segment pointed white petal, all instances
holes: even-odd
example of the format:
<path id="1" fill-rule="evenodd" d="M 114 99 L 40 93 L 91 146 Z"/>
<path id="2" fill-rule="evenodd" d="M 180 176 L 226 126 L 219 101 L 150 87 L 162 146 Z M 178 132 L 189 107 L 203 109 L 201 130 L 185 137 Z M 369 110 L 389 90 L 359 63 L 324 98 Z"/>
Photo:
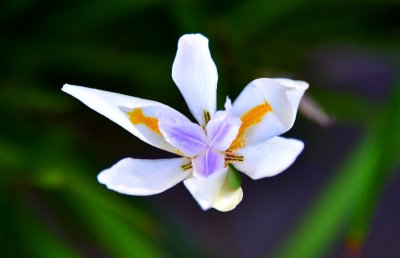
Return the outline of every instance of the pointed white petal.
<path id="1" fill-rule="evenodd" d="M 185 158 L 164 159 L 156 160 L 149 160 L 125 158 L 114 165 L 110 168 L 103 171 L 98 175 L 98 181 L 103 184 L 104 184 L 110 189 L 123 194 L 134 195 L 151 195 L 163 192 L 180 182 L 191 175 L 191 170 L 185 170 L 181 167 L 188 164 L 189 160 Z"/>
<path id="2" fill-rule="evenodd" d="M 201 176 L 197 176 L 195 172 L 192 177 L 190 177 L 183 181 L 185 185 L 195 199 L 199 204 L 204 211 L 214 206 L 218 198 L 222 188 L 227 178 L 228 174 L 228 168 L 225 168 L 215 172 L 207 177 Z"/>
<path id="3" fill-rule="evenodd" d="M 216 67 L 212 59 L 208 46 L 208 39 L 200 34 L 185 34 L 179 40 L 177 53 L 173 64 L 172 73 L 172 77 L 182 94 L 191 112 L 199 123 L 199 124 L 204 125 L 206 124 L 206 113 L 212 116 L 215 112 L 216 108 L 216 93 L 218 76 Z"/>
<path id="4" fill-rule="evenodd" d="M 243 198 L 243 192 L 241 187 L 235 190 L 231 190 L 228 186 L 227 188 L 223 187 L 216 201 L 212 207 L 220 211 L 225 212 L 233 210 L 241 201 Z"/>
<path id="5" fill-rule="evenodd" d="M 253 81 L 245 88 L 233 104 L 233 110 L 234 114 L 240 117 L 242 121 L 242 127 L 239 133 L 241 139 L 235 139 L 236 148 L 246 145 L 256 144 L 283 133 L 287 131 L 292 127 L 295 120 L 298 107 L 301 98 L 308 87 L 307 83 L 300 81 L 295 81 L 287 79 L 275 79 L 261 78 Z"/>
<path id="6" fill-rule="evenodd" d="M 288 139 L 281 137 L 273 137 L 273 138 L 257 145 L 249 146 L 238 150 L 235 154 L 245 157 L 243 161 L 236 162 L 233 164 L 236 168 L 249 176 L 253 179 L 260 179 L 260 178 L 273 176 L 287 169 L 292 164 L 303 149 L 304 145 L 301 141 L 294 139 Z"/>
<path id="7" fill-rule="evenodd" d="M 92 109 L 103 115 L 127 130 L 134 135 L 145 142 L 161 149 L 176 153 L 177 150 L 155 135 L 146 131 L 144 127 L 140 131 L 137 126 L 141 127 L 140 122 L 138 125 L 134 125 L 127 114 L 134 109 L 148 107 L 156 107 L 163 110 L 174 110 L 170 112 L 178 112 L 167 106 L 155 101 L 147 100 L 120 94 L 79 86 L 65 84 L 62 89 L 65 92 L 73 96 L 81 101 L 86 105 Z M 157 112 L 149 110 L 149 114 Z"/>
<path id="8" fill-rule="evenodd" d="M 274 80 L 280 83 L 289 89 L 287 92 L 288 98 L 293 108 L 298 106 L 301 99 L 303 95 L 305 90 L 307 90 L 309 86 L 307 82 L 297 80 L 293 80 L 285 78 L 275 78 Z"/>

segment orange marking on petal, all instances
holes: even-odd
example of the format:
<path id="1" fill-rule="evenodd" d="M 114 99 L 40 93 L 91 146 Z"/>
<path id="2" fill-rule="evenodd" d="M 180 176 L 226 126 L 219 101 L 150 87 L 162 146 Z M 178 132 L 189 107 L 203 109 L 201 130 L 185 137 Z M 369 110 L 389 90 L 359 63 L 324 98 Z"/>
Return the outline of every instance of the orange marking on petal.
<path id="1" fill-rule="evenodd" d="M 161 135 L 158 124 L 158 119 L 153 117 L 144 116 L 142 108 L 137 108 L 127 113 L 129 116 L 130 121 L 135 125 L 140 124 L 142 124 L 146 126 L 156 133 Z"/>
<path id="2" fill-rule="evenodd" d="M 251 109 L 242 115 L 241 118 L 242 123 L 237 136 L 236 137 L 229 148 L 229 150 L 235 150 L 240 148 L 244 146 L 245 144 L 245 135 L 247 130 L 252 126 L 260 122 L 267 113 L 272 112 L 272 108 L 269 103 L 265 100 L 264 99 L 264 103 L 256 106 Z"/>

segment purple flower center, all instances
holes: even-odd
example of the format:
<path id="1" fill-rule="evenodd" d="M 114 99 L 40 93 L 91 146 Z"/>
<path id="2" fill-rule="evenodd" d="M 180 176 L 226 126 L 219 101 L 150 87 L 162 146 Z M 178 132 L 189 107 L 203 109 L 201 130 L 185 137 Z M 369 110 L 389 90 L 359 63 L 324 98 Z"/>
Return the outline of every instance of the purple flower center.
<path id="1" fill-rule="evenodd" d="M 167 142 L 182 152 L 186 156 L 192 159 L 193 168 L 195 173 L 206 177 L 219 170 L 225 167 L 225 152 L 236 137 L 238 133 L 241 123 L 240 119 L 234 116 L 229 108 L 227 111 L 218 111 L 208 123 L 205 130 L 199 125 L 188 120 L 172 114 L 163 114 L 159 120 L 159 127 Z"/>

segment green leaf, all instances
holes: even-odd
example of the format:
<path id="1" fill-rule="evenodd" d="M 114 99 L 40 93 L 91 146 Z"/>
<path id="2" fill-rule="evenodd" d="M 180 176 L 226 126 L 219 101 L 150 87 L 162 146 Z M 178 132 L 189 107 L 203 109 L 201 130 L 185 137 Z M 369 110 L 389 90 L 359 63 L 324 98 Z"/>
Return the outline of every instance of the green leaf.
<path id="1" fill-rule="evenodd" d="M 137 206 L 132 203 L 129 204 L 120 202 L 121 196 L 102 188 L 95 180 L 91 180 L 79 175 L 74 175 L 66 193 L 65 197 L 67 204 L 71 211 L 75 212 L 80 223 L 85 225 L 85 227 L 108 252 L 113 257 L 163 257 L 164 251 L 158 238 L 157 233 L 159 229 L 159 223 L 149 214 L 144 212 Z"/>
<path id="2" fill-rule="evenodd" d="M 281 19 L 285 16 L 289 15 L 294 10 L 298 9 L 307 4 L 308 1 L 288 0 L 274 1 L 254 0 L 249 1 L 245 1 L 229 12 L 227 19 L 231 29 L 230 33 L 235 42 L 242 42 L 257 33 L 265 29 L 275 21 Z"/>
<path id="3" fill-rule="evenodd" d="M 362 241 L 369 225 L 369 220 L 372 212 L 371 203 L 378 198 L 382 186 L 389 176 L 394 166 L 398 161 L 398 151 L 400 144 L 398 134 L 398 130 L 400 123 L 400 87 L 397 83 L 389 110 L 379 123 L 377 128 L 373 128 L 365 134 L 364 138 L 358 146 L 348 158 L 343 166 L 338 170 L 336 175 L 322 193 L 313 206 L 303 219 L 285 244 L 278 249 L 277 257 L 323 257 L 325 252 L 332 244 L 347 221 L 352 217 L 358 219 L 362 216 L 361 221 L 354 224 L 354 236 L 356 241 Z M 371 191 L 375 192 L 371 201 Z"/>
<path id="4" fill-rule="evenodd" d="M 375 173 L 374 179 L 370 181 L 369 188 L 355 209 L 354 215 L 350 223 L 347 241 L 354 248 L 361 249 L 367 235 L 370 225 L 381 194 L 388 179 L 392 176 L 391 172 L 394 166 L 400 164 L 400 137 L 398 131 L 400 127 L 400 77 L 393 94 L 391 95 L 392 100 L 383 120 L 386 125 L 380 132 L 381 136 L 382 155 L 379 165 L 379 172 Z"/>
<path id="5" fill-rule="evenodd" d="M 69 243 L 54 232 L 54 230 L 50 230 L 50 225 L 45 225 L 45 220 L 36 214 L 30 209 L 27 207 L 18 206 L 15 210 L 17 213 L 18 223 L 14 229 L 18 231 L 21 242 L 18 243 L 19 248 L 22 248 L 22 253 L 25 253 L 26 257 L 41 258 L 77 258 L 82 257 Z"/>

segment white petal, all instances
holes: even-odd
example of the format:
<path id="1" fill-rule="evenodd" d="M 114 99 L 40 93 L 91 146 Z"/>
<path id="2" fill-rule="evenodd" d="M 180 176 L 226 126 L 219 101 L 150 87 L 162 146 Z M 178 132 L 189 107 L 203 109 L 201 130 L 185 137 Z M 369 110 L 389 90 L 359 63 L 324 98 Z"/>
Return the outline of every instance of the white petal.
<path id="1" fill-rule="evenodd" d="M 243 198 L 243 192 L 241 187 L 235 190 L 231 190 L 228 186 L 227 188 L 223 187 L 216 201 L 212 207 L 220 211 L 225 212 L 233 210 L 241 201 Z"/>
<path id="2" fill-rule="evenodd" d="M 260 144 L 246 147 L 238 150 L 235 154 L 245 157 L 243 161 L 236 162 L 233 164 L 236 168 L 249 176 L 253 179 L 260 179 L 260 178 L 273 176 L 287 169 L 292 164 L 303 149 L 304 145 L 301 141 L 294 139 L 288 139 L 281 137 L 273 137 L 273 138 Z"/>
<path id="3" fill-rule="evenodd" d="M 300 81 L 295 81 L 287 79 L 275 79 L 261 78 L 253 81 L 243 90 L 233 104 L 233 113 L 241 118 L 243 123 L 242 126 L 247 126 L 243 139 L 246 145 L 256 144 L 283 133 L 287 131 L 292 127 L 295 120 L 298 107 L 301 98 L 308 87 L 307 83 Z M 246 116 L 249 118 L 247 124 L 242 118 Z"/>
<path id="4" fill-rule="evenodd" d="M 103 171 L 98 175 L 98 181 L 103 184 L 104 184 L 110 189 L 123 194 L 134 195 L 151 195 L 163 192 L 180 182 L 191 175 L 191 170 L 185 170 L 181 167 L 188 164 L 189 160 L 185 158 L 164 159 L 156 160 L 149 160 L 125 158 L 114 165 L 110 168 Z"/>
<path id="5" fill-rule="evenodd" d="M 215 172 L 208 177 L 198 176 L 197 177 L 195 173 L 190 177 L 184 180 L 184 184 L 199 204 L 204 211 L 214 206 L 218 198 L 222 188 L 227 179 L 228 173 L 228 168 L 225 168 Z"/>
<path id="6" fill-rule="evenodd" d="M 147 100 L 120 94 L 84 87 L 65 84 L 62 89 L 65 92 L 73 96 L 81 101 L 86 105 L 92 109 L 103 115 L 127 130 L 134 135 L 145 142 L 161 149 L 176 153 L 177 150 L 158 137 L 153 137 L 152 133 L 144 133 L 146 130 L 142 128 L 143 130 L 138 129 L 137 125 L 132 124 L 127 113 L 128 112 L 136 108 L 140 108 L 152 106 L 161 109 L 172 110 L 177 113 L 178 112 L 167 106 L 155 101 Z"/>
<path id="7" fill-rule="evenodd" d="M 212 116 L 215 112 L 216 108 L 216 93 L 218 76 L 216 67 L 212 59 L 208 46 L 208 39 L 200 34 L 185 34 L 179 40 L 177 53 L 173 64 L 172 73 L 172 77 L 182 94 L 191 112 L 199 123 L 199 124 L 204 125 L 206 124 L 206 113 Z"/>

